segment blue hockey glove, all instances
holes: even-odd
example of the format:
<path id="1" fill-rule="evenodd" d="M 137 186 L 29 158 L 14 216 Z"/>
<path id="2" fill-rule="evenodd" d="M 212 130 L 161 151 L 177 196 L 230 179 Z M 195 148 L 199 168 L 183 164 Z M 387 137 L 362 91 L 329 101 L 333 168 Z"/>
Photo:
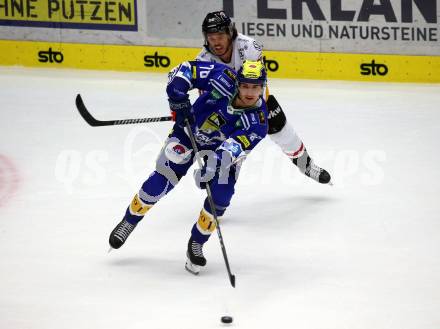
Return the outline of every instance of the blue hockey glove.
<path id="1" fill-rule="evenodd" d="M 180 127 L 183 128 L 185 127 L 185 119 L 189 119 L 188 120 L 191 125 L 195 123 L 195 118 L 194 111 L 190 102 L 189 99 L 187 99 L 180 101 L 173 101 L 175 100 L 168 99 L 170 108 L 173 113 L 173 116 L 175 119 L 176 124 Z"/>

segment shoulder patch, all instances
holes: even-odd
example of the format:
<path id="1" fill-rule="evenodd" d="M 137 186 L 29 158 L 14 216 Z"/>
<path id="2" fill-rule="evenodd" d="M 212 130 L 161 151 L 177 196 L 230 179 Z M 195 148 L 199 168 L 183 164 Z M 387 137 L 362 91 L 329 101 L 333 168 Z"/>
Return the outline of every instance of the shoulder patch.
<path id="1" fill-rule="evenodd" d="M 241 135 L 237 136 L 237 138 L 240 142 L 242 146 L 243 149 L 247 149 L 251 144 L 251 143 L 245 135 Z"/>
<path id="2" fill-rule="evenodd" d="M 225 68 L 223 72 L 224 73 L 230 78 L 234 81 L 236 81 L 236 75 L 231 69 L 227 68 Z"/>

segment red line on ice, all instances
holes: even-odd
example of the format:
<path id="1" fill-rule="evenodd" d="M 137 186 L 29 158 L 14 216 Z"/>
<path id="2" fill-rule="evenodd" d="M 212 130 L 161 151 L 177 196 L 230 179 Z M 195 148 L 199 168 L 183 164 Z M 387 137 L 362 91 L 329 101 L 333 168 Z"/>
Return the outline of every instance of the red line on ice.
<path id="1" fill-rule="evenodd" d="M 18 189 L 19 183 L 20 181 L 18 171 L 14 164 L 7 156 L 0 154 L 0 207 L 5 206 L 8 201 L 13 197 Z"/>

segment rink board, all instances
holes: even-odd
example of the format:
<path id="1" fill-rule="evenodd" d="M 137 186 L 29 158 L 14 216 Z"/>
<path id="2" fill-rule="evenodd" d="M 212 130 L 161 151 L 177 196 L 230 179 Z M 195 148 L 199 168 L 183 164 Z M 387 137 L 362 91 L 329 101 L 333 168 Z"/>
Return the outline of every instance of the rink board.
<path id="1" fill-rule="evenodd" d="M 1 41 L 0 43 L 0 65 L 7 66 L 15 66 L 67 68 L 116 71 L 159 72 L 166 72 L 183 61 L 195 58 L 200 48 L 185 48 L 142 46 L 106 45 L 20 41 Z M 414 56 L 370 54 L 350 54 L 306 52 L 264 51 L 269 77 L 278 78 L 332 80 L 371 81 L 383 82 L 440 82 L 440 56 Z"/>

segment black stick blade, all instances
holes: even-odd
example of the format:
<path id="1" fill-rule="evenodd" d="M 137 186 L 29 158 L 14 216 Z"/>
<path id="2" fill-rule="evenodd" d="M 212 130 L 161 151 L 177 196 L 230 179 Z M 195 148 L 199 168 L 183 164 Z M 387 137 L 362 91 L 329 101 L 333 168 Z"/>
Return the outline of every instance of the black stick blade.
<path id="1" fill-rule="evenodd" d="M 90 113 L 85 106 L 80 94 L 79 93 L 76 97 L 76 106 L 80 114 L 87 123 L 91 126 L 95 127 L 100 126 L 105 126 L 111 125 L 115 124 L 111 121 L 100 121 L 95 119 Z"/>

